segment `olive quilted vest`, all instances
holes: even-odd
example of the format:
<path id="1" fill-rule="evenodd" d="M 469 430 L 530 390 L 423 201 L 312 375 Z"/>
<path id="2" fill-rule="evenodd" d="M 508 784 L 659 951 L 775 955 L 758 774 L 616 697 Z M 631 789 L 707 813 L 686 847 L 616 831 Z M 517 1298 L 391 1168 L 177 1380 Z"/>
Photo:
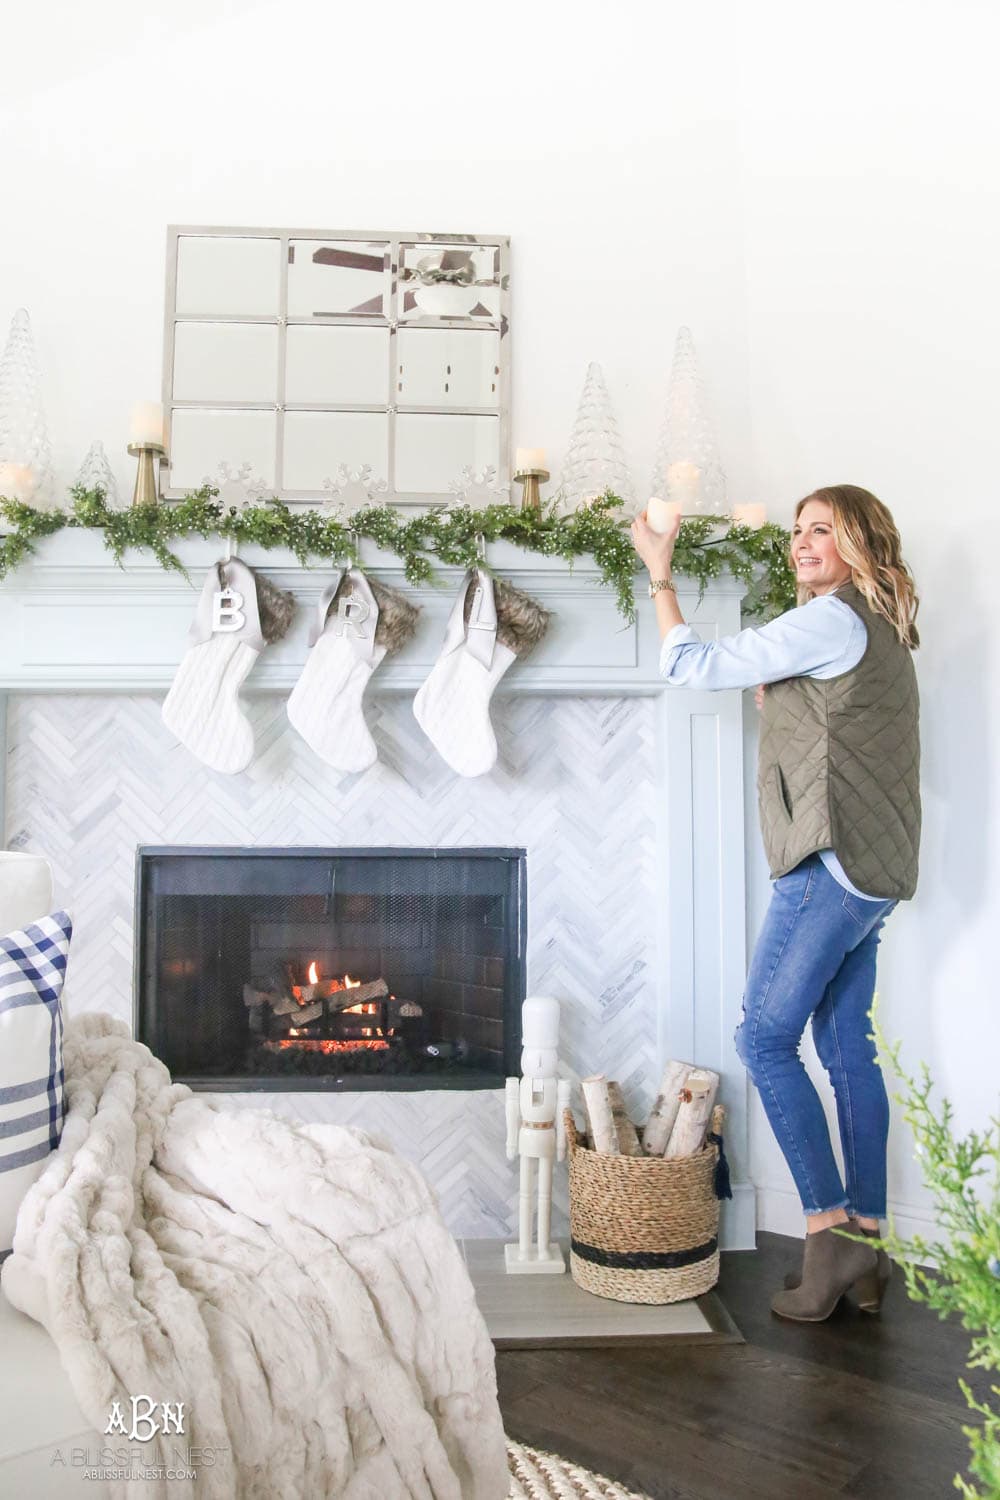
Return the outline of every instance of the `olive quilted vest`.
<path id="1" fill-rule="evenodd" d="M 872 610 L 852 582 L 839 587 L 836 594 L 863 620 L 869 640 L 862 660 L 851 671 L 829 680 L 795 677 L 767 686 L 761 718 L 758 787 L 761 827 L 772 878 L 785 874 L 816 850 L 833 848 L 848 877 L 862 892 L 885 899 L 909 899 L 916 889 L 920 826 L 918 689 L 910 650 L 900 643 L 891 624 Z"/>

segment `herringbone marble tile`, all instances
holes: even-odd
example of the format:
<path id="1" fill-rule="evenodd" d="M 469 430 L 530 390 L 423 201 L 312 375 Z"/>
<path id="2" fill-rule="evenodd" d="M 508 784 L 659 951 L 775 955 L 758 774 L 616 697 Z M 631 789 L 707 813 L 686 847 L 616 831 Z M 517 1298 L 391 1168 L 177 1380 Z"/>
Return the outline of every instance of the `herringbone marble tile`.
<path id="1" fill-rule="evenodd" d="M 131 1019 L 135 851 L 141 844 L 519 846 L 528 850 L 528 989 L 557 995 L 562 1003 L 561 1058 L 576 1077 L 600 1070 L 620 1080 L 634 1114 L 647 1108 L 657 1081 L 656 981 L 658 960 L 653 812 L 658 790 L 653 699 L 507 697 L 494 700 L 493 715 L 501 754 L 493 773 L 471 782 L 454 776 L 416 727 L 409 698 L 380 697 L 365 706 L 381 758 L 365 774 L 340 776 L 318 760 L 287 724 L 284 700 L 273 695 L 249 700 L 258 754 L 246 774 L 232 777 L 209 771 L 178 746 L 162 724 L 157 697 L 13 696 L 8 705 L 6 846 L 45 853 L 54 866 L 58 898 L 72 911 L 76 927 L 67 986 L 69 1010 L 101 1009 Z M 516 1224 L 517 1168 L 506 1162 L 503 1094 L 499 1092 L 456 1092 L 225 1095 L 227 1106 L 277 1110 L 305 1119 L 358 1126 L 389 1141 L 424 1170 L 454 1234 L 474 1237 L 512 1234 Z M 557 1174 L 555 1228 L 565 1231 L 566 1172 Z"/>

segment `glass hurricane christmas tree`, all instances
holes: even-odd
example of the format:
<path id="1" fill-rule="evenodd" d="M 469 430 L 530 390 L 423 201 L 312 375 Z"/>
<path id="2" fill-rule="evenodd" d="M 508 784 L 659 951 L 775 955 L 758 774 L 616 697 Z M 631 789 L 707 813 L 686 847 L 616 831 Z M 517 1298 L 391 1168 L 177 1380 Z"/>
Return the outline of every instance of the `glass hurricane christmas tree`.
<path id="1" fill-rule="evenodd" d="M 617 422 L 600 365 L 592 362 L 588 367 L 562 474 L 561 493 L 563 504 L 573 511 L 610 490 L 626 503 L 632 502 L 633 492 Z"/>
<path id="2" fill-rule="evenodd" d="M 654 465 L 651 493 L 665 500 L 680 502 L 684 515 L 722 514 L 726 508 L 726 479 L 721 463 L 709 404 L 690 330 L 682 326 L 677 335 L 664 419 Z"/>
<path id="3" fill-rule="evenodd" d="M 51 450 L 41 396 L 40 372 L 28 312 L 20 308 L 13 318 L 4 352 L 0 359 L 0 492 L 43 508 L 52 502 L 54 486 Z"/>

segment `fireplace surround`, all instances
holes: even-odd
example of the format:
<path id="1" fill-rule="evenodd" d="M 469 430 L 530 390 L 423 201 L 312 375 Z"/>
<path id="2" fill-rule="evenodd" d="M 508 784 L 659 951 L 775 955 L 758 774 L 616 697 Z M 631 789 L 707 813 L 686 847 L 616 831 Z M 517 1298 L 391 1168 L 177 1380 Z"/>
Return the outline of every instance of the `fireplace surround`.
<path id="1" fill-rule="evenodd" d="M 136 872 L 134 1031 L 169 1068 L 177 1081 L 210 1090 L 258 1090 L 495 1088 L 518 1069 L 525 963 L 525 853 L 524 849 L 280 848 L 140 847 Z"/>
<path id="2" fill-rule="evenodd" d="M 229 778 L 196 765 L 163 728 L 159 708 L 180 657 L 198 585 L 223 548 L 217 538 L 181 540 L 175 548 L 190 576 L 165 572 L 147 552 L 128 552 L 123 569 L 110 564 L 102 538 L 81 529 L 38 540 L 34 554 L 0 586 L 0 740 L 6 748 L 4 844 L 51 858 L 58 899 L 72 911 L 75 927 L 67 1011 L 106 1010 L 127 1022 L 134 1014 L 136 848 L 207 845 L 347 849 L 374 845 L 527 849 L 527 991 L 561 998 L 560 1066 L 572 1076 L 600 1071 L 619 1079 L 635 1119 L 648 1112 L 666 1057 L 694 1058 L 721 1073 L 735 1198 L 723 1211 L 722 1244 L 753 1246 L 754 1192 L 746 1178 L 746 1077 L 732 1046 L 745 972 L 743 724 L 741 694 L 668 691 L 658 673 L 659 640 L 651 610 L 625 628 L 592 563 L 526 555 L 510 543 L 489 544 L 489 564 L 554 612 L 546 641 L 507 674 L 492 704 L 501 757 L 493 773 L 468 783 L 453 775 L 414 727 L 411 699 L 433 665 L 463 571 L 441 567 L 438 585 L 408 585 L 397 559 L 364 542 L 361 564 L 388 583 L 408 589 L 423 611 L 417 636 L 374 675 L 364 709 L 380 752 L 377 764 L 360 776 L 340 777 L 321 764 L 289 728 L 285 704 L 308 649 L 307 630 L 327 575 L 290 555 L 245 548 L 244 560 L 293 593 L 300 608 L 286 639 L 266 651 L 245 686 L 258 752 L 247 773 Z M 508 1236 L 516 1224 L 517 1176 L 505 1159 L 504 1092 L 499 1078 L 493 1088 L 233 1090 L 214 1094 L 224 1107 L 279 1111 L 310 1123 L 352 1125 L 380 1135 L 413 1160 L 431 1183 L 455 1234 Z M 723 575 L 704 590 L 680 588 L 685 615 L 705 638 L 738 630 L 743 583 Z M 557 1177 L 553 1228 L 565 1229 L 565 1174 Z"/>

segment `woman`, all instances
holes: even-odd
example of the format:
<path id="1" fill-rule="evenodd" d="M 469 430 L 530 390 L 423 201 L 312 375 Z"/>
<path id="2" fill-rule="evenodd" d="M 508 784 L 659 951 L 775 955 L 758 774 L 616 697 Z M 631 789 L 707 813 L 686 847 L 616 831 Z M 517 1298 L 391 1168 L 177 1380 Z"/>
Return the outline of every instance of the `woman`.
<path id="1" fill-rule="evenodd" d="M 683 619 L 669 571 L 680 518 L 665 535 L 656 534 L 640 516 L 631 527 L 635 548 L 648 569 L 662 639 L 661 672 L 668 682 L 689 688 L 728 689 L 763 685 L 756 696 L 762 714 L 758 784 L 761 827 L 774 885 L 772 898 L 752 959 L 736 1042 L 796 1183 L 807 1220 L 802 1275 L 772 1299 L 775 1313 L 799 1321 L 823 1321 L 852 1285 L 863 1309 L 877 1312 L 888 1276 L 888 1259 L 834 1231 L 844 1225 L 857 1234 L 877 1235 L 886 1207 L 887 1095 L 869 1031 L 877 947 L 884 922 L 898 901 L 914 895 L 920 827 L 918 697 L 911 652 L 917 645 L 917 598 L 890 512 L 874 495 L 853 485 L 816 490 L 797 504 L 789 557 L 797 580 L 799 606 L 762 627 L 703 645 Z M 846 1181 L 840 1176 L 820 1100 L 797 1052 L 810 1017 L 816 1049 L 835 1091 Z"/>

